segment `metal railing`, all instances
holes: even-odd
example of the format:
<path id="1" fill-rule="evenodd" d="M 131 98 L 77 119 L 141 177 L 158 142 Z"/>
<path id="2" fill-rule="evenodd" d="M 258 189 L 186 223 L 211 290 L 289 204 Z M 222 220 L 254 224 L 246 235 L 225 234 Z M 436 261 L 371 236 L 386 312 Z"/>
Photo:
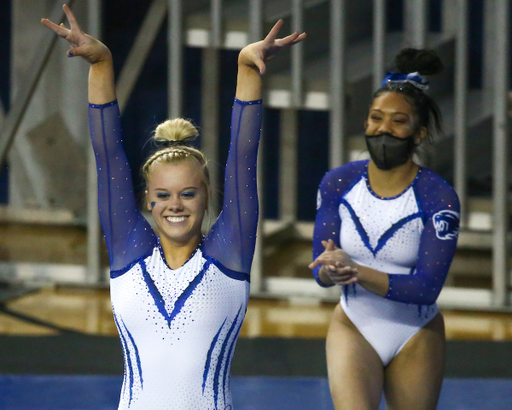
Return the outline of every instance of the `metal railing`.
<path id="1" fill-rule="evenodd" d="M 509 164 L 507 140 L 508 133 L 507 100 L 509 81 L 508 0 L 485 1 L 484 38 L 485 55 L 484 62 L 484 95 L 493 118 L 493 225 L 492 229 L 493 291 L 446 288 L 440 301 L 449 304 L 452 297 L 456 305 L 471 305 L 467 298 L 476 298 L 473 306 L 490 307 L 510 307 L 510 275 L 508 263 L 508 174 Z M 117 91 L 121 108 L 126 105 L 149 51 L 167 14 L 168 18 L 168 86 L 169 115 L 174 118 L 182 112 L 182 97 L 183 45 L 187 43 L 186 8 L 182 0 L 153 0 L 117 82 Z M 463 235 L 468 228 L 468 216 L 469 210 L 467 157 L 469 117 L 468 112 L 468 0 L 442 2 L 443 29 L 445 37 L 451 38 L 454 44 L 454 180 L 461 202 Z M 327 56 L 329 72 L 328 110 L 330 114 L 329 167 L 333 168 L 347 162 L 348 156 L 345 113 L 348 78 L 347 66 L 351 58 L 347 37 L 348 25 L 346 19 L 349 2 L 345 0 L 330 0 L 329 5 L 329 51 Z M 282 105 L 282 144 L 289 148 L 281 153 L 281 162 L 286 165 L 281 168 L 281 202 L 279 206 L 282 226 L 295 229 L 296 235 L 309 238 L 312 231 L 311 224 L 297 221 L 296 208 L 283 202 L 296 195 L 298 184 L 295 174 L 298 165 L 296 139 L 297 111 L 306 107 L 310 91 L 305 89 L 304 82 L 308 62 L 302 45 L 293 49 L 289 70 L 291 87 L 287 90 L 289 97 Z M 219 50 L 224 47 L 226 35 L 225 16 L 228 5 L 219 0 L 210 0 L 210 20 L 203 45 L 203 93 L 202 110 L 205 154 L 216 159 L 218 151 L 218 102 Z M 0 158 L 4 160 L 57 38 L 48 34 L 38 60 L 34 62 L 32 76 L 18 96 L 4 122 L 0 139 Z M 292 289 L 297 294 L 311 294 L 320 297 L 333 297 L 333 293 L 324 293 L 311 281 L 269 278 L 263 273 L 262 240 L 258 243 L 253 271 L 252 290 L 255 294 L 279 295 L 290 296 L 284 289 Z M 367 17 L 373 22 L 372 57 L 373 89 L 377 88 L 389 63 L 386 24 L 386 0 L 374 0 L 371 4 L 372 15 Z M 429 46 L 429 33 L 427 27 L 427 0 L 404 0 L 404 33 L 409 45 Z M 89 281 L 99 281 L 99 249 L 95 193 L 95 169 L 91 159 L 89 166 L 89 209 L 88 216 L 89 238 Z M 270 3 L 283 3 L 284 0 L 247 0 L 247 42 L 262 38 L 264 23 L 270 23 L 273 16 L 268 12 Z M 328 1 L 314 0 L 287 0 L 292 29 L 302 31 L 308 16 L 306 9 Z M 88 0 L 92 33 L 100 34 L 100 0 Z M 63 18 L 58 1 L 51 16 L 58 22 Z M 259 237 L 265 236 L 263 226 L 269 223 L 262 222 Z"/>

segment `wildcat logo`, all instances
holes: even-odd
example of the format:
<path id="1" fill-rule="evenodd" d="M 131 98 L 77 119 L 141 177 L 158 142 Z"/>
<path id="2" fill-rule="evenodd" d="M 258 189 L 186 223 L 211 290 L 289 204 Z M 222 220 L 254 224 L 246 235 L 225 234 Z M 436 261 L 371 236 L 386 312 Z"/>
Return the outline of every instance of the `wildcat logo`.
<path id="1" fill-rule="evenodd" d="M 458 238 L 459 228 L 459 222 L 460 214 L 456 212 L 448 210 L 444 210 L 437 213 L 433 215 L 433 223 L 436 231 L 436 235 L 438 239 L 445 240 L 449 240 Z"/>

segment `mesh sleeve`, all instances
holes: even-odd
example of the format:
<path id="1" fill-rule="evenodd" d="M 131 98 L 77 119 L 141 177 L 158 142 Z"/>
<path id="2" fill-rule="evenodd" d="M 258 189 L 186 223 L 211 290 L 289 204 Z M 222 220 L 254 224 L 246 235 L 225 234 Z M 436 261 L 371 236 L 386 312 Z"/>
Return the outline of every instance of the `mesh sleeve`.
<path id="1" fill-rule="evenodd" d="M 324 176 L 319 187 L 317 194 L 317 210 L 314 228 L 313 241 L 313 259 L 315 259 L 324 251 L 324 247 L 321 242 L 332 239 L 337 247 L 340 247 L 340 240 L 341 220 L 338 209 L 340 196 L 337 192 L 334 171 L 331 171 Z M 329 287 L 333 284 L 328 285 L 323 283 L 318 276 L 322 265 L 313 269 L 313 275 L 318 284 L 323 287 Z"/>
<path id="2" fill-rule="evenodd" d="M 152 229 L 143 216 L 138 210 L 134 193 L 130 168 L 122 144 L 121 119 L 118 105 L 116 101 L 102 105 L 89 104 L 89 124 L 91 138 L 96 160 L 98 181 L 98 205 L 101 225 L 103 230 L 109 254 L 111 271 L 119 271 L 125 269 L 134 261 L 150 253 L 155 243 L 155 237 Z"/>
<path id="3" fill-rule="evenodd" d="M 430 305 L 434 303 L 439 295 L 449 270 L 450 265 L 456 250 L 459 226 L 459 202 L 455 191 L 445 182 L 431 172 L 426 172 L 431 175 L 427 180 L 432 181 L 425 185 L 417 195 L 424 212 L 424 224 L 415 271 L 410 275 L 389 274 L 389 286 L 387 298 L 396 301 L 421 305 Z"/>
<path id="4" fill-rule="evenodd" d="M 222 265 L 234 271 L 246 273 L 250 272 L 255 245 L 258 216 L 258 201 L 256 175 L 257 155 L 261 126 L 262 107 L 261 100 L 245 102 L 235 99 L 232 112 L 230 149 L 225 172 L 224 198 L 222 211 L 204 242 L 203 248 L 206 254 L 218 260 Z"/>

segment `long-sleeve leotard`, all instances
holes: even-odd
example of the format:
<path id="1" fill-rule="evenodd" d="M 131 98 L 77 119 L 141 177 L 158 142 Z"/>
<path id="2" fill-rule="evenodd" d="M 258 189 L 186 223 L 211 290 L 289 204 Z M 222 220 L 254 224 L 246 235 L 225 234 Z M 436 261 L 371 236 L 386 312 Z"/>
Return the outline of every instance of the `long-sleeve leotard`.
<path id="1" fill-rule="evenodd" d="M 229 372 L 234 350 L 246 310 L 249 291 L 249 275 L 255 243 L 258 214 L 256 167 L 262 108 L 261 101 L 245 102 L 235 100 L 232 117 L 230 152 L 226 167 L 224 200 L 221 214 L 200 245 L 183 266 L 172 270 L 167 264 L 157 237 L 138 209 L 133 192 L 130 170 L 122 147 L 120 116 L 116 102 L 99 106 L 90 105 L 90 128 L 98 169 L 100 218 L 109 252 L 111 272 L 111 297 L 114 317 L 120 336 L 124 354 L 125 372 L 119 407 L 123 410 L 163 409 L 168 410 L 232 409 Z"/>
<path id="2" fill-rule="evenodd" d="M 125 270 L 136 261 L 152 252 L 157 240 L 152 229 L 138 209 L 133 187 L 130 169 L 122 144 L 121 120 L 117 101 L 101 106 L 90 104 L 89 114 L 91 136 L 97 163 L 100 219 L 109 253 L 111 271 L 116 272 Z M 230 151 L 226 167 L 224 199 L 222 211 L 218 219 L 205 239 L 202 248 L 204 253 L 216 259 L 226 267 L 234 271 L 249 273 L 251 265 L 256 235 L 258 208 L 256 176 L 257 149 L 259 140 L 261 121 L 261 101 L 245 102 L 235 100 L 232 117 Z"/>
<path id="3" fill-rule="evenodd" d="M 423 305 L 432 305 L 436 300 L 443 285 L 456 248 L 459 223 L 459 203 L 455 191 L 437 175 L 428 169 L 421 168 L 411 186 L 396 198 L 381 198 L 374 194 L 368 182 L 367 171 L 367 161 L 358 161 L 342 166 L 327 173 L 322 180 L 318 193 L 317 215 L 315 224 L 313 248 L 314 258 L 324 251 L 321 241 L 331 239 L 357 262 L 389 274 L 388 300 Z M 318 278 L 319 267 L 314 270 L 314 275 L 320 285 L 325 286 Z"/>

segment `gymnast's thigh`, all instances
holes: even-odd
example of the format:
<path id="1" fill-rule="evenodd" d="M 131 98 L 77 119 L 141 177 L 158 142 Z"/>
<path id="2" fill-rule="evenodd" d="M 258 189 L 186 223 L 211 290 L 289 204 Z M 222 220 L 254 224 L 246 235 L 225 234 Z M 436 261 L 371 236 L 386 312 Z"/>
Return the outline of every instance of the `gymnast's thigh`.
<path id="1" fill-rule="evenodd" d="M 336 410 L 377 410 L 381 399 L 383 384 L 383 366 L 380 358 L 373 348 L 361 334 L 346 315 L 338 303 L 333 315 L 326 341 L 328 376 L 331 393 Z"/>
<path id="2" fill-rule="evenodd" d="M 410 409 L 423 410 L 436 410 L 443 379 L 446 341 L 445 340 L 444 321 L 442 315 L 439 313 L 411 338 L 400 352 L 390 363 L 386 368 L 384 374 L 385 379 L 384 390 L 388 410 L 406 410 Z"/>

